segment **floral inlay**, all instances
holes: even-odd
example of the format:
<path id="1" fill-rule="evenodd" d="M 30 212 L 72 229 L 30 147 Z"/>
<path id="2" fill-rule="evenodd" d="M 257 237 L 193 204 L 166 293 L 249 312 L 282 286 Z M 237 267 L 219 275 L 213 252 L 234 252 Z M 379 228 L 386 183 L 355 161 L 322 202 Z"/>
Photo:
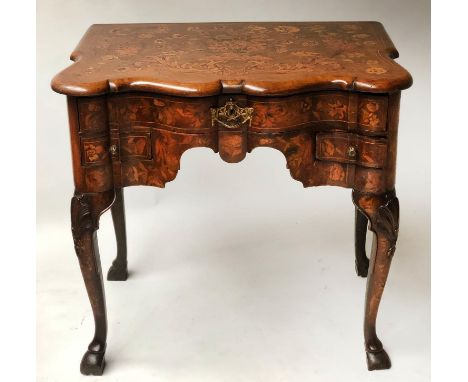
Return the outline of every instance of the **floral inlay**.
<path id="1" fill-rule="evenodd" d="M 127 154 L 127 155 L 146 156 L 148 155 L 148 141 L 146 137 L 136 136 L 129 136 L 122 139 L 121 146 L 121 150 Z"/>
<path id="2" fill-rule="evenodd" d="M 376 102 L 369 102 L 365 104 L 365 105 L 361 110 L 361 115 L 362 121 L 363 123 L 372 127 L 376 127 L 380 125 L 380 121 L 379 117 L 377 113 L 380 107 L 378 103 Z"/>
<path id="3" fill-rule="evenodd" d="M 365 64 L 364 59 L 369 56 L 364 46 L 375 43 L 365 24 L 338 24 L 334 25 L 322 23 L 312 24 L 290 23 L 292 24 L 270 25 L 247 24 L 242 28 L 230 24 L 182 25 L 172 24 L 142 24 L 137 28 L 124 25 L 115 27 L 98 36 L 96 46 L 106 47 L 106 54 L 100 54 L 101 61 L 92 69 L 97 73 L 105 64 L 116 63 L 114 71 L 119 72 L 137 71 L 141 72 L 147 70 L 153 72 L 161 69 L 188 73 L 199 72 L 217 73 L 227 75 L 231 72 L 244 73 L 251 72 L 334 71 L 346 69 L 348 65 Z M 365 69 L 368 74 L 380 75 L 386 72 L 385 68 L 378 66 L 378 60 L 372 60 L 372 65 Z M 143 43 L 130 45 L 129 41 L 132 36 Z M 193 52 L 201 52 L 194 60 Z"/>
<path id="4" fill-rule="evenodd" d="M 99 143 L 91 142 L 87 142 L 83 145 L 85 158 L 85 162 L 97 162 L 102 160 L 106 157 L 107 153 L 103 145 Z"/>
<path id="5" fill-rule="evenodd" d="M 386 73 L 388 71 L 384 68 L 380 67 L 371 67 L 366 69 L 366 72 L 370 74 L 376 74 L 378 75 Z"/>
<path id="6" fill-rule="evenodd" d="M 175 95 L 212 95 L 226 86 L 236 84 L 250 94 L 281 95 L 309 87 L 317 90 L 336 89 L 377 93 L 409 85 L 412 77 L 403 69 L 389 58 L 397 53 L 381 24 L 373 22 L 228 22 L 224 23 L 112 24 L 96 24 L 90 28 L 71 57 L 76 62 L 53 79 L 53 89 L 71 95 L 94 95 L 131 90 L 153 91 Z M 342 104 L 333 108 L 336 118 L 344 113 Z"/>
<path id="7" fill-rule="evenodd" d="M 333 119 L 337 119 L 342 120 L 345 118 L 347 111 L 347 105 L 343 104 L 340 100 L 336 100 L 332 102 L 323 102 L 320 100 L 316 106 L 316 110 L 314 113 L 317 119 L 320 119 L 320 112 L 325 114 Z"/>

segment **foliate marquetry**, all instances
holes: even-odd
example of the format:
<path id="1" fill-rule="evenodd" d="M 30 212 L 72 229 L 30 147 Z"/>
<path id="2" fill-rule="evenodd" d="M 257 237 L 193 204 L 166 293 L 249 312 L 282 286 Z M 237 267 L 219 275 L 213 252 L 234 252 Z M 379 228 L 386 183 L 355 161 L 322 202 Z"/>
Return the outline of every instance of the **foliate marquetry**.
<path id="1" fill-rule="evenodd" d="M 331 91 L 323 91 L 282 97 L 256 97 L 235 95 L 229 96 L 195 98 L 191 99 L 145 93 L 132 93 L 111 95 L 78 100 L 80 124 L 80 141 L 81 159 L 85 191 L 92 192 L 104 191 L 116 186 L 144 184 L 162 186 L 177 174 L 181 153 L 179 149 L 166 147 L 160 142 L 173 142 L 186 141 L 186 149 L 205 145 L 218 152 L 223 160 L 232 164 L 243 160 L 247 152 L 255 147 L 255 134 L 274 134 L 273 141 L 280 141 L 278 135 L 303 131 L 313 142 L 309 146 L 312 153 L 310 165 L 301 170 L 300 180 L 308 186 L 325 184 L 356 188 L 363 191 L 379 192 L 384 189 L 385 177 L 381 169 L 385 168 L 388 148 L 385 141 L 387 119 L 388 95 Z M 298 166 L 295 159 L 291 167 Z"/>
<path id="2" fill-rule="evenodd" d="M 81 170 L 80 182 L 76 188 L 83 192 L 101 192 L 113 189 L 113 174 L 109 150 L 110 146 L 109 135 L 109 127 L 107 103 L 105 95 L 96 97 L 77 98 L 76 102 L 78 113 L 78 130 L 72 138 L 79 143 Z"/>
<path id="3" fill-rule="evenodd" d="M 211 129 L 211 115 L 210 108 L 215 105 L 216 99 L 212 97 L 189 99 L 165 96 L 157 96 L 146 94 L 130 93 L 132 94 L 122 94 L 112 95 L 108 97 L 109 118 L 111 124 L 117 124 L 122 127 L 135 126 L 133 125 L 156 127 L 162 129 L 175 130 L 202 132 Z"/>
<path id="4" fill-rule="evenodd" d="M 85 189 L 81 191 L 90 192 L 100 192 L 109 190 L 113 188 L 113 176 L 111 160 L 109 150 L 109 136 L 101 136 L 103 137 L 88 138 L 84 137 L 80 139 L 81 145 L 81 154 L 82 168 L 85 184 Z"/>
<path id="5" fill-rule="evenodd" d="M 386 95 L 380 96 L 343 92 L 318 92 L 293 96 L 269 98 L 263 97 L 250 97 L 248 103 L 253 107 L 254 111 L 252 116 L 251 131 L 260 132 L 264 131 L 273 132 L 298 129 L 308 127 L 318 130 L 325 129 L 336 129 L 352 131 L 373 135 L 384 134 L 386 130 L 386 118 L 388 99 Z"/>
<path id="6" fill-rule="evenodd" d="M 293 96 L 272 98 L 258 97 L 249 98 L 249 103 L 254 109 L 251 126 L 251 131 L 259 132 L 266 131 L 274 132 L 288 130 L 294 130 L 309 126 L 313 127 L 319 123 L 321 127 L 330 127 L 335 128 L 348 129 L 348 93 L 326 92 L 324 93 L 312 93 Z"/>
<path id="7" fill-rule="evenodd" d="M 276 149 L 283 153 L 286 160 L 286 166 L 289 170 L 292 178 L 302 183 L 305 187 L 309 185 L 311 181 L 310 177 L 313 172 L 314 163 L 312 154 L 314 145 L 311 134 L 302 131 L 283 134 L 268 134 L 252 133 L 249 137 L 249 145 L 250 151 L 257 147 L 268 147 Z"/>
<path id="8" fill-rule="evenodd" d="M 312 90 L 336 89 L 348 91 L 387 93 L 410 87 L 412 79 L 409 73 L 392 60 L 398 54 L 382 25 L 375 22 L 296 22 L 250 23 L 152 24 L 134 24 L 94 25 L 90 28 L 71 57 L 76 62 L 55 77 L 52 83 L 54 90 L 73 96 L 89 96 L 108 93 L 144 91 L 177 96 L 200 97 L 230 93 L 247 94 L 260 96 L 289 95 Z"/>
<path id="9" fill-rule="evenodd" d="M 362 132 L 377 133 L 386 131 L 387 125 L 388 95 L 364 95 L 360 97 L 358 109 L 358 119 L 359 127 Z"/>
<path id="10" fill-rule="evenodd" d="M 341 94 L 329 94 L 325 93 L 320 95 L 314 96 L 315 100 L 314 104 L 312 108 L 312 115 L 314 121 L 340 121 L 347 122 L 349 109 L 348 108 L 348 99 L 349 95 L 345 93 Z"/>
<path id="11" fill-rule="evenodd" d="M 354 166 L 354 174 L 353 181 L 351 187 L 356 190 L 369 193 L 381 193 L 386 190 L 385 186 L 385 182 L 387 174 L 384 169 L 377 169 L 369 168 L 358 166 Z"/>
<path id="12" fill-rule="evenodd" d="M 155 130 L 152 134 L 152 148 L 153 156 L 151 160 L 146 160 L 136 157 L 128 157 L 125 161 L 122 157 L 121 168 L 121 186 L 146 185 L 160 187 L 164 187 L 166 183 L 174 179 L 180 168 L 180 161 L 181 157 L 186 150 L 196 147 L 211 147 L 214 151 L 216 148 L 216 143 L 213 135 L 207 134 L 183 134 L 175 132 L 163 130 Z"/>
<path id="13" fill-rule="evenodd" d="M 141 132 L 131 132 L 129 133 L 124 133 L 120 134 L 120 158 L 124 160 L 132 157 L 144 159 L 148 159 L 148 160 L 152 158 L 151 139 L 151 135 L 149 132 L 145 133 Z"/>
<path id="14" fill-rule="evenodd" d="M 84 169 L 85 173 L 85 178 L 86 192 L 100 192 L 109 190 L 113 188 L 113 174 L 112 169 L 110 165 L 102 165 L 98 166 L 87 167 Z"/>
<path id="15" fill-rule="evenodd" d="M 350 187 L 352 183 L 351 171 L 348 165 L 330 162 L 321 162 L 314 159 L 315 141 L 312 135 L 307 131 L 298 131 L 285 134 L 273 134 L 269 135 L 254 133 L 249 136 L 249 145 L 252 149 L 256 147 L 269 147 L 274 148 L 282 152 L 286 159 L 287 166 L 293 179 L 300 181 L 306 187 L 325 185 L 334 185 L 344 187 Z"/>
<path id="16" fill-rule="evenodd" d="M 258 132 L 278 132 L 288 130 L 293 130 L 309 126 L 316 129 L 327 128 L 335 128 L 345 130 L 357 130 L 371 134 L 385 133 L 388 97 L 363 93 L 361 94 L 345 92 L 318 92 L 282 97 L 241 97 L 244 101 L 244 108 L 253 109 L 249 117 L 249 131 Z M 174 97 L 142 93 L 137 95 L 133 94 L 120 94 L 108 96 L 109 124 L 117 124 L 122 127 L 135 126 L 145 126 L 182 132 L 205 133 L 214 127 L 223 127 L 223 116 L 213 125 L 212 111 L 225 106 L 220 103 L 229 98 L 221 97 L 205 97 L 198 99 L 183 99 Z M 239 99 L 239 95 L 234 98 Z"/>
<path id="17" fill-rule="evenodd" d="M 108 123 L 108 115 L 107 111 L 106 98 L 101 96 L 102 97 L 77 98 L 78 106 L 80 132 L 93 134 L 107 131 Z"/>
<path id="18" fill-rule="evenodd" d="M 82 161 L 83 165 L 101 164 L 109 161 L 109 141 L 108 137 L 103 137 L 99 138 L 81 138 L 81 145 Z"/>
<path id="19" fill-rule="evenodd" d="M 316 135 L 317 145 L 316 156 L 318 160 L 333 161 L 344 163 L 348 163 L 371 168 L 382 168 L 386 165 L 387 143 L 385 139 L 370 138 L 351 133 L 335 132 L 331 133 L 320 133 Z"/>

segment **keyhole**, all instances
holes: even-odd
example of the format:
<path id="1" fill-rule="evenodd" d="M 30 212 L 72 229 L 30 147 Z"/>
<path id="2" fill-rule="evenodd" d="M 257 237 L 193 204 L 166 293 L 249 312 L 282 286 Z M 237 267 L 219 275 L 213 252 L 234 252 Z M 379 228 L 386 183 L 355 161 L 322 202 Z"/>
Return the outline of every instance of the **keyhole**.
<path id="1" fill-rule="evenodd" d="M 235 113 L 234 111 L 234 107 L 233 106 L 229 106 L 228 110 L 227 111 L 227 116 L 229 117 L 233 117 Z"/>

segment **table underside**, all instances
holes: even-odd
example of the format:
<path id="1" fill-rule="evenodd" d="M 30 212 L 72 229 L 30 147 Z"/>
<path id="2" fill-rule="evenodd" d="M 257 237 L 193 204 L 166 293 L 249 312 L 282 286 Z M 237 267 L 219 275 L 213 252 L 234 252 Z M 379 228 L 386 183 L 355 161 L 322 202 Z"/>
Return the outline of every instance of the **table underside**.
<path id="1" fill-rule="evenodd" d="M 222 159 L 231 163 L 239 162 L 256 147 L 270 147 L 283 152 L 292 177 L 306 186 L 333 185 L 376 194 L 393 189 L 396 149 L 396 118 L 400 93 L 377 94 L 337 91 L 322 91 L 282 97 L 258 97 L 242 95 L 228 95 L 194 98 L 187 98 L 136 92 L 114 94 L 92 97 L 68 97 L 71 127 L 76 189 L 81 192 L 101 192 L 116 188 L 137 185 L 164 187 L 165 183 L 174 179 L 179 171 L 181 155 L 190 148 L 207 147 L 220 154 Z M 232 127 L 212 118 L 212 111 L 227 104 L 252 110 L 248 121 L 238 120 Z"/>

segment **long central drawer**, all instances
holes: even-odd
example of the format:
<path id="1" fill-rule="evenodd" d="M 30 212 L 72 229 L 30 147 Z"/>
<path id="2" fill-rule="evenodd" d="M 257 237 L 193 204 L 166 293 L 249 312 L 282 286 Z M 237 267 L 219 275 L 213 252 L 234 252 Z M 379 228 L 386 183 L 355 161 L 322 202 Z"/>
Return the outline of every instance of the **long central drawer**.
<path id="1" fill-rule="evenodd" d="M 284 97 L 252 97 L 233 95 L 234 103 L 238 100 L 248 107 L 254 108 L 249 125 L 249 132 L 278 132 L 298 129 L 309 126 L 319 129 L 337 129 L 349 131 L 353 130 L 362 134 L 373 135 L 385 134 L 387 120 L 388 96 L 362 93 L 334 92 L 316 92 Z M 126 93 L 100 97 L 92 97 L 80 100 L 79 110 L 80 114 L 80 125 L 83 130 L 92 130 L 99 125 L 103 110 L 107 110 L 109 123 L 123 127 L 139 125 L 183 132 L 207 132 L 213 129 L 210 109 L 219 106 L 221 97 L 182 98 L 141 93 Z"/>

